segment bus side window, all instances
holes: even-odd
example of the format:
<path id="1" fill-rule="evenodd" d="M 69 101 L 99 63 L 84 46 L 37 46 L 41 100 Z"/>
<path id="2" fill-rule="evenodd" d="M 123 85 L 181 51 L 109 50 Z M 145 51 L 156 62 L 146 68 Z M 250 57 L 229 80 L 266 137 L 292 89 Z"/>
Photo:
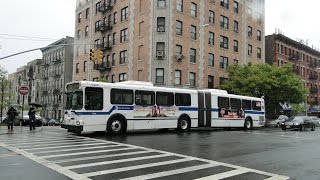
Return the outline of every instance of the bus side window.
<path id="1" fill-rule="evenodd" d="M 147 106 L 154 106 L 155 102 L 155 93 L 152 91 L 141 91 L 137 90 L 136 92 L 135 90 L 135 103 L 136 105 Z"/>
<path id="2" fill-rule="evenodd" d="M 103 108 L 103 90 L 102 88 L 90 87 L 86 87 L 85 90 L 85 101 L 86 99 L 85 105 L 85 109 L 88 110 L 102 110 Z"/>
<path id="3" fill-rule="evenodd" d="M 249 100 L 242 100 L 242 109 L 245 110 L 251 110 L 252 109 L 251 106 L 251 101 Z"/>
<path id="4" fill-rule="evenodd" d="M 156 95 L 156 104 L 159 106 L 173 106 L 174 104 L 174 95 L 173 93 L 165 92 L 157 92 Z"/>
<path id="5" fill-rule="evenodd" d="M 133 103 L 133 92 L 132 90 L 120 89 L 111 89 L 110 97 L 111 103 L 112 104 L 117 104 L 132 105 Z"/>
<path id="6" fill-rule="evenodd" d="M 175 105 L 178 106 L 191 106 L 191 96 L 190 94 L 180 93 L 175 93 Z"/>
<path id="7" fill-rule="evenodd" d="M 218 111 L 219 111 L 218 117 L 225 117 L 223 116 L 228 115 L 228 110 L 230 106 L 229 105 L 229 98 L 225 97 L 218 97 L 218 109 L 219 107 Z"/>
<path id="8" fill-rule="evenodd" d="M 261 111 L 261 102 L 259 101 L 252 101 L 252 106 L 253 110 L 260 111 Z"/>

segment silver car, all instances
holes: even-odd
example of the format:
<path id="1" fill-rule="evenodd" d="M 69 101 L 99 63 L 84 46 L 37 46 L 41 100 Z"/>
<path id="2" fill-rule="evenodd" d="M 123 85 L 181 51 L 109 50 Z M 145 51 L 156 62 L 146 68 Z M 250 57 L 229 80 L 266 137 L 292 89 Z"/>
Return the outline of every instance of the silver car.
<path id="1" fill-rule="evenodd" d="M 320 125 L 320 118 L 319 118 L 315 116 L 310 116 L 310 117 L 313 121 L 318 128 Z"/>
<path id="2" fill-rule="evenodd" d="M 279 116 L 276 120 L 270 121 L 271 122 L 267 125 L 270 126 L 280 127 L 281 123 L 287 120 L 288 119 L 289 119 L 287 116 L 283 115 L 279 115 Z"/>

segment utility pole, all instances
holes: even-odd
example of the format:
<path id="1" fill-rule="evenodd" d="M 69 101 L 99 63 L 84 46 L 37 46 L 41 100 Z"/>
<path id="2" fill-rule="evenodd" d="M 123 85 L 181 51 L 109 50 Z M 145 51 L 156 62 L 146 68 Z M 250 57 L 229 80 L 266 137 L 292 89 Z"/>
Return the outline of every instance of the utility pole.
<path id="1" fill-rule="evenodd" d="M 1 83 L 1 115 L 0 119 L 1 117 L 0 122 L 2 122 L 3 112 L 3 108 L 4 94 L 4 79 L 2 76 Z"/>

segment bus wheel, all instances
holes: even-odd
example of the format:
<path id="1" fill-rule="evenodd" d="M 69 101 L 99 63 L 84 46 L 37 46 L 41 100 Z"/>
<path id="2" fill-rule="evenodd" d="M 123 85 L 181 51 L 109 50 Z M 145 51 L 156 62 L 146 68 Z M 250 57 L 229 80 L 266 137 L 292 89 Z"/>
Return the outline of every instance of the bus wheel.
<path id="1" fill-rule="evenodd" d="M 253 125 L 252 126 L 252 121 L 251 120 L 247 118 L 246 120 L 245 118 L 244 129 L 247 130 L 251 130 Z"/>
<path id="2" fill-rule="evenodd" d="M 122 119 L 118 117 L 116 117 L 111 119 L 110 119 L 107 126 L 107 131 L 111 134 L 115 134 L 115 135 L 119 134 L 123 134 L 124 133 L 124 129 L 125 127 L 124 123 Z"/>
<path id="3" fill-rule="evenodd" d="M 182 132 L 186 132 L 190 130 L 191 125 L 189 120 L 185 117 L 183 117 L 179 119 L 178 122 L 178 130 Z"/>

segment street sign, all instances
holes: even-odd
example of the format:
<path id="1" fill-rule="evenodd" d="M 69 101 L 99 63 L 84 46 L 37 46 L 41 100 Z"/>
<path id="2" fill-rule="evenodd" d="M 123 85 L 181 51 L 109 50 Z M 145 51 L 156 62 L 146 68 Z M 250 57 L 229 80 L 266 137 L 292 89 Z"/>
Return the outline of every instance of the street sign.
<path id="1" fill-rule="evenodd" d="M 29 88 L 26 86 L 21 86 L 19 89 L 19 93 L 24 96 L 27 95 L 28 95 L 29 91 Z"/>

